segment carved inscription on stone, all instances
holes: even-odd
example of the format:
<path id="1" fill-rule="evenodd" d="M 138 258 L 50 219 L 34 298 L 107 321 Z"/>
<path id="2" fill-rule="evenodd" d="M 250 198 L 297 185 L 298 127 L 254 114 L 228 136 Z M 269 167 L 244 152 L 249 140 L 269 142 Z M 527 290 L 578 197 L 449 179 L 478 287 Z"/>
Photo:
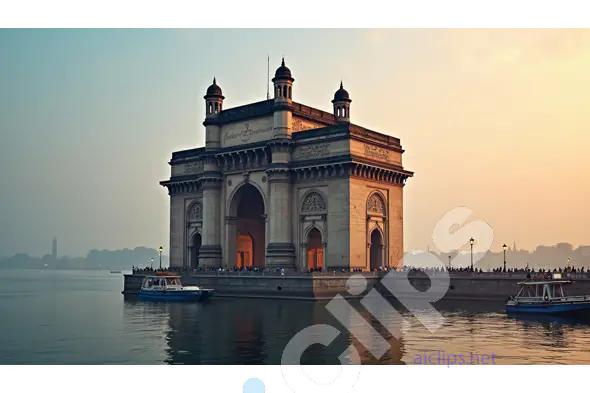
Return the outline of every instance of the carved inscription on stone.
<path id="1" fill-rule="evenodd" d="M 367 208 L 368 212 L 378 213 L 382 215 L 385 215 L 385 209 L 383 200 L 378 196 L 378 195 L 374 194 L 368 199 L 367 204 Z"/>
<path id="2" fill-rule="evenodd" d="M 188 163 L 184 165 L 184 173 L 187 174 L 195 174 L 199 173 L 203 171 L 203 162 L 201 161 L 198 161 L 194 162 Z"/>
<path id="3" fill-rule="evenodd" d="M 364 146 L 365 150 L 365 155 L 368 157 L 373 157 L 387 160 L 389 157 L 389 152 L 385 149 L 378 147 L 365 144 Z"/>
<path id="4" fill-rule="evenodd" d="M 307 212 L 326 211 L 326 205 L 324 200 L 320 194 L 316 192 L 310 192 L 305 198 L 302 205 L 302 212 Z"/>
<path id="5" fill-rule="evenodd" d="M 314 158 L 321 157 L 329 155 L 329 144 L 320 144 L 318 145 L 314 145 L 302 146 L 299 150 L 297 156 L 299 158 Z"/>
<path id="6" fill-rule="evenodd" d="M 188 219 L 191 220 L 200 220 L 202 217 L 202 205 L 199 203 L 194 203 L 189 209 L 188 215 Z"/>
<path id="7" fill-rule="evenodd" d="M 302 120 L 293 119 L 292 122 L 292 131 L 295 132 L 318 128 L 318 126 L 314 124 L 301 121 Z"/>
<path id="8" fill-rule="evenodd" d="M 226 143 L 234 139 L 240 139 L 244 143 L 248 142 L 253 136 L 257 134 L 264 133 L 272 131 L 272 127 L 269 127 L 257 129 L 253 129 L 249 123 L 244 123 L 244 129 L 240 131 L 227 131 L 224 136 L 224 140 Z"/>

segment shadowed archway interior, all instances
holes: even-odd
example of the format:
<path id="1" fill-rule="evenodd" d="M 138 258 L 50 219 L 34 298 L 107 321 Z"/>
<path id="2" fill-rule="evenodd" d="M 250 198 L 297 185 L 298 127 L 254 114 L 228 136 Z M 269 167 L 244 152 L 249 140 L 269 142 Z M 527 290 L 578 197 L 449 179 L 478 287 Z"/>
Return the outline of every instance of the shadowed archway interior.
<path id="1" fill-rule="evenodd" d="M 322 267 L 323 256 L 323 252 L 322 237 L 320 231 L 316 228 L 314 228 L 309 231 L 307 238 L 307 265 L 308 269 L 314 269 Z"/>
<path id="2" fill-rule="evenodd" d="M 233 197 L 230 207 L 230 214 L 235 220 L 235 232 L 229 235 L 230 248 L 236 251 L 232 253 L 235 260 L 230 262 L 228 266 L 244 267 L 265 267 L 265 250 L 266 246 L 265 235 L 265 208 L 262 196 L 257 188 L 250 184 L 245 184 L 236 191 Z"/>
<path id="3" fill-rule="evenodd" d="M 371 233 L 370 244 L 371 244 L 370 249 L 370 269 L 372 270 L 377 269 L 382 266 L 382 243 L 383 245 L 381 233 L 378 229 L 374 229 Z"/>

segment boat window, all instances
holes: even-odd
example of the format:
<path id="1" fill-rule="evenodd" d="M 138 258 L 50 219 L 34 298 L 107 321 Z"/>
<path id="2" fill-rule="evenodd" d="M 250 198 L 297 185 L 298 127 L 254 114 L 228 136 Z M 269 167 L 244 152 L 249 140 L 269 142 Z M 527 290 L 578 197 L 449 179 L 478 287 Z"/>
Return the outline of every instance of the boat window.
<path id="1" fill-rule="evenodd" d="M 160 286 L 164 287 L 166 286 L 165 281 L 165 279 L 161 279 L 160 282 Z"/>
<path id="2" fill-rule="evenodd" d="M 176 278 L 172 278 L 174 279 L 168 279 L 167 284 L 169 285 L 176 286 L 180 286 L 180 280 Z"/>
<path id="3" fill-rule="evenodd" d="M 147 287 L 151 287 L 152 285 L 152 279 L 148 279 L 147 281 L 146 279 L 146 283 L 145 286 Z"/>

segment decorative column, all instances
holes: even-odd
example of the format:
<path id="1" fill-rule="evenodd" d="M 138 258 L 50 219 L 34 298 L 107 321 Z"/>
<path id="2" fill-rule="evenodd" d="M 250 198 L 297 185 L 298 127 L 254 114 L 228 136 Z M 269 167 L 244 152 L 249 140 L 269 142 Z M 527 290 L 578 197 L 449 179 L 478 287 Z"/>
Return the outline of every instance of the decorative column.
<path id="1" fill-rule="evenodd" d="M 221 191 L 221 174 L 217 169 L 217 162 L 214 155 L 209 155 L 204 158 L 204 171 L 202 175 L 203 203 L 203 214 L 202 243 L 199 255 L 204 267 L 217 268 L 221 267 L 221 261 L 222 255 L 220 241 L 220 231 Z"/>
<path id="2" fill-rule="evenodd" d="M 305 272 L 309 271 L 308 270 L 307 263 L 307 243 L 303 242 L 304 243 L 300 243 L 301 256 L 301 260 L 300 271 Z"/>
<path id="3" fill-rule="evenodd" d="M 327 244 L 325 241 L 322 245 L 323 247 L 322 262 L 322 269 L 324 269 L 327 271 L 326 261 L 327 249 Z"/>
<path id="4" fill-rule="evenodd" d="M 292 215 L 290 165 L 292 144 L 291 140 L 292 126 L 292 85 L 294 80 L 283 59 L 281 66 L 276 71 L 273 80 L 275 91 L 273 110 L 273 139 L 268 145 L 271 152 L 271 163 L 268 167 L 267 172 L 269 188 L 269 208 L 267 213 L 269 220 L 269 237 L 266 252 L 266 265 L 271 268 L 278 267 L 289 269 L 295 269 L 295 248 L 292 241 Z"/>
<path id="5" fill-rule="evenodd" d="M 226 253 L 224 258 L 223 267 L 228 268 L 232 268 L 236 266 L 237 262 L 237 217 L 225 216 L 225 232 L 226 234 L 225 239 L 226 249 Z"/>
<path id="6" fill-rule="evenodd" d="M 272 165 L 267 171 L 270 192 L 269 223 L 269 241 L 267 246 L 266 261 L 267 267 L 279 267 L 289 269 L 295 269 L 295 249 L 292 240 L 291 187 L 290 176 L 288 169 L 284 165 L 278 164 Z M 288 144 L 274 144 L 273 150 L 290 148 Z"/>

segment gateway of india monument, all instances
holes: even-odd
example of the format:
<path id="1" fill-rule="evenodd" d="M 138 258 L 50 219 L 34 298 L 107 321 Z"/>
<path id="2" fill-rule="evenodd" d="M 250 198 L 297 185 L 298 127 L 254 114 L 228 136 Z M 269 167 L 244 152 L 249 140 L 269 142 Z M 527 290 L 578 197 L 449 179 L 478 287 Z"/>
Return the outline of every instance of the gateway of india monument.
<path id="1" fill-rule="evenodd" d="M 404 169 L 402 163 L 403 150 L 398 138 L 375 132 L 351 123 L 351 98 L 341 83 L 332 100 L 334 110 L 330 113 L 295 102 L 294 78 L 283 60 L 273 79 L 274 98 L 234 108 L 224 108 L 222 91 L 214 79 L 205 96 L 206 116 L 204 122 L 206 141 L 204 147 L 172 153 L 170 179 L 159 183 L 168 189 L 170 197 L 170 266 L 191 270 L 203 267 L 216 268 L 253 267 L 305 271 L 312 268 L 373 270 L 382 266 L 401 267 L 403 252 L 403 190 L 406 180 L 414 174 Z"/>

